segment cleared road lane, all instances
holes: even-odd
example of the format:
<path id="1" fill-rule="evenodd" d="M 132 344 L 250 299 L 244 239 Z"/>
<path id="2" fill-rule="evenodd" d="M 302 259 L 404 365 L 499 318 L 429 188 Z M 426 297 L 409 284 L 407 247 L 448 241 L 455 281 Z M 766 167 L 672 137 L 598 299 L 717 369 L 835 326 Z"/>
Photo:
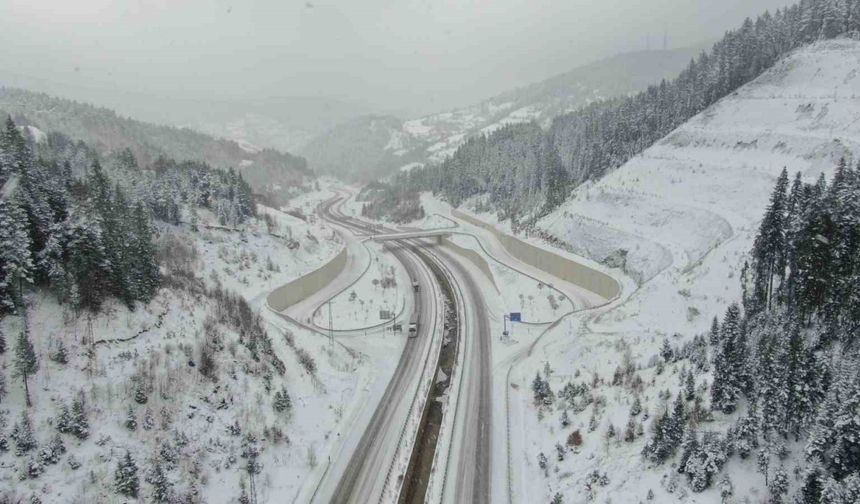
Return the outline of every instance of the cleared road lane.
<path id="1" fill-rule="evenodd" d="M 419 285 L 419 291 L 416 296 L 415 309 L 421 316 L 418 337 L 407 338 L 396 369 L 362 436 L 345 465 L 342 461 L 336 462 L 332 477 L 339 477 L 337 484 L 329 496 L 323 491 L 318 497 L 318 502 L 349 503 L 377 502 L 382 494 L 391 465 L 399 445 L 403 425 L 410 412 L 417 388 L 424 373 L 438 323 L 437 319 L 439 292 L 433 275 L 406 245 L 392 245 L 390 251 Z M 338 201 L 334 200 L 322 205 L 320 209 L 325 218 L 360 232 L 370 232 L 370 227 L 360 221 L 341 215 L 335 207 Z"/>

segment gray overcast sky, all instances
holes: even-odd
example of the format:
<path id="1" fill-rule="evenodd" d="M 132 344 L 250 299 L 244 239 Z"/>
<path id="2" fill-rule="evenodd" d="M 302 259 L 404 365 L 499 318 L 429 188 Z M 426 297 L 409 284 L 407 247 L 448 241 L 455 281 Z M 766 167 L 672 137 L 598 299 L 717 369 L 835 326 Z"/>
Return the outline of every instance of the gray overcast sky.
<path id="1" fill-rule="evenodd" d="M 0 58 L 2 71 L 75 87 L 160 96 L 239 100 L 302 96 L 337 97 L 381 110 L 415 114 L 464 105 L 614 53 L 644 48 L 646 33 L 651 35 L 652 48 L 661 45 L 664 28 L 669 32 L 670 46 L 687 45 L 718 36 L 747 17 L 791 3 L 782 0 L 313 0 L 1 0 L 0 5 L 0 38 L 5 42 Z"/>

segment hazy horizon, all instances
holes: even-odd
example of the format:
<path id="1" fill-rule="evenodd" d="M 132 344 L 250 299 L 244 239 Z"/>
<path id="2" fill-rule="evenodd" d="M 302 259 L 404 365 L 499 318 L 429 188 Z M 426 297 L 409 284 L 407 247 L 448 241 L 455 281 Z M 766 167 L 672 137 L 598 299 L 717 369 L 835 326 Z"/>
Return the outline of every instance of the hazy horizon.
<path id="1" fill-rule="evenodd" d="M 220 120 L 245 113 L 267 112 L 318 128 L 368 113 L 393 114 L 405 118 L 461 107 L 619 53 L 662 47 L 666 34 L 669 48 L 693 45 L 738 26 L 744 18 L 791 3 L 783 0 L 722 1 L 654 0 L 645 5 L 631 5 L 621 0 L 609 0 L 596 4 L 580 0 L 510 0 L 486 1 L 368 0 L 358 4 L 340 1 L 258 1 L 246 5 L 226 1 L 178 0 L 135 1 L 85 0 L 66 4 L 40 0 L 11 0 L 0 7 L 0 30 L 16 50 L 0 54 L 2 82 L 113 108 L 121 113 L 146 120 L 185 124 L 192 118 Z"/>

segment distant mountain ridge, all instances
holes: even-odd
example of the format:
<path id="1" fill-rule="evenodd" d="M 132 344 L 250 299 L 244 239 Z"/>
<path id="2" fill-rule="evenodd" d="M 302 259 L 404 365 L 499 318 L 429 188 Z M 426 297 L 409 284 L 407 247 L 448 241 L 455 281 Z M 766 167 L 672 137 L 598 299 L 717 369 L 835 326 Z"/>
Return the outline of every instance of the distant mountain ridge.
<path id="1" fill-rule="evenodd" d="M 480 133 L 493 131 L 505 125 L 534 121 L 546 128 L 554 117 L 600 99 L 630 94 L 678 73 L 702 47 L 697 47 L 659 51 L 641 51 L 622 54 L 582 66 L 542 81 L 506 92 L 472 106 L 405 121 L 392 116 L 365 116 L 340 125 L 315 138 L 300 150 L 314 170 L 356 180 L 370 180 L 394 172 L 397 168 L 417 163 L 440 162 L 455 151 L 466 139 Z"/>
<path id="2" fill-rule="evenodd" d="M 271 149 L 260 149 L 251 145 L 214 137 L 188 129 L 152 124 L 121 116 L 109 109 L 16 88 L 0 87 L 0 113 L 11 115 L 19 124 L 32 125 L 43 131 L 57 131 L 77 140 L 82 140 L 104 155 L 129 149 L 142 164 L 149 164 L 160 156 L 166 156 L 179 161 L 188 160 L 203 161 L 214 167 L 223 169 L 234 168 L 240 171 L 255 191 L 277 198 L 283 190 L 303 184 L 312 174 L 303 158 Z"/>

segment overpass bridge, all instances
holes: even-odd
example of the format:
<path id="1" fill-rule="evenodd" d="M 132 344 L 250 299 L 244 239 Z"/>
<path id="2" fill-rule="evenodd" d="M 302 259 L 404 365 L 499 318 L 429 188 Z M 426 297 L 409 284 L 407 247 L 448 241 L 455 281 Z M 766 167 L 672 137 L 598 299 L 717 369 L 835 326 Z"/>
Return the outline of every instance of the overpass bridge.
<path id="1" fill-rule="evenodd" d="M 439 229 L 435 230 L 421 230 L 391 233 L 378 234 L 371 236 L 371 240 L 378 242 L 413 239 L 428 238 L 436 238 L 438 243 L 441 243 L 442 238 L 446 238 L 450 237 L 452 233 L 451 230 L 445 229 Z"/>

